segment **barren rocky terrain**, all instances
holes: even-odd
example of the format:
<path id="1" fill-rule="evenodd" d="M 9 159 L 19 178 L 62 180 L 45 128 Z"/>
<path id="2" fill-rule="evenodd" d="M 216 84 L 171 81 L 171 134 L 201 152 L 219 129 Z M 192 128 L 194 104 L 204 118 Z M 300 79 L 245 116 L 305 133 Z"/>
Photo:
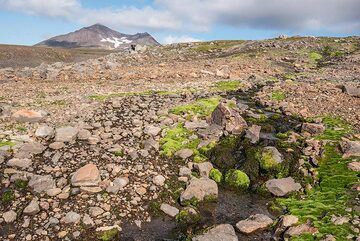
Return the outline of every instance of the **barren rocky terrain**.
<path id="1" fill-rule="evenodd" d="M 255 240 L 359 240 L 360 102 L 360 37 L 335 38 L 293 37 L 258 41 L 220 41 L 171 45 L 152 47 L 135 52 L 116 52 L 78 62 L 56 61 L 26 67 L 22 64 L 0 69 L 0 236 L 2 240 L 190 240 L 198 241 Z"/>

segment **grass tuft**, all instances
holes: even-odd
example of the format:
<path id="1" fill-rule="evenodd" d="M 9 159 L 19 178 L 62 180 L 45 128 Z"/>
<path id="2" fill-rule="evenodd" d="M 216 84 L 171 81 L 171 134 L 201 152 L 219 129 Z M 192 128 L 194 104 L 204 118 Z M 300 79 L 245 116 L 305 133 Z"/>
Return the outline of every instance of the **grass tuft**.
<path id="1" fill-rule="evenodd" d="M 187 114 L 190 116 L 196 115 L 200 117 L 204 117 L 210 115 L 215 109 L 220 102 L 221 98 L 222 97 L 210 97 L 212 98 L 201 99 L 189 104 L 177 106 L 171 109 L 170 112 L 171 113 L 178 115 L 182 115 Z"/>

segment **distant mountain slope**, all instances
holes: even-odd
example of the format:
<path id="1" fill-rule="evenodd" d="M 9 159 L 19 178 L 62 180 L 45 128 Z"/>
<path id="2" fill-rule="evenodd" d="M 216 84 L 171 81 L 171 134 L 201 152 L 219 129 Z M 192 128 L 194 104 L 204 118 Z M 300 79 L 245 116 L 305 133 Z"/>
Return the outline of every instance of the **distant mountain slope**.
<path id="1" fill-rule="evenodd" d="M 146 33 L 138 33 L 134 35 L 131 35 L 120 33 L 100 24 L 96 24 L 89 27 L 86 27 L 71 33 L 54 37 L 39 43 L 34 46 L 60 47 L 67 48 L 80 48 L 82 47 L 87 48 L 114 49 L 129 48 L 131 44 L 137 45 L 141 45 L 154 46 L 159 44 L 150 34 Z"/>

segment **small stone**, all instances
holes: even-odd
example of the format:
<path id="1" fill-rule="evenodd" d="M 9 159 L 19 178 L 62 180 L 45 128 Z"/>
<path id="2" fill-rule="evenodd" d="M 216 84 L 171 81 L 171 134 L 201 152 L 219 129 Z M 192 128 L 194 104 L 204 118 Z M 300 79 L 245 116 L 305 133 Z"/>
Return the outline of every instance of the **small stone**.
<path id="1" fill-rule="evenodd" d="M 91 136 L 92 135 L 90 131 L 85 129 L 81 129 L 78 134 L 78 139 L 81 140 L 88 140 Z"/>
<path id="2" fill-rule="evenodd" d="M 82 221 L 84 225 L 89 226 L 94 226 L 95 224 L 92 218 L 87 214 L 85 214 Z"/>
<path id="3" fill-rule="evenodd" d="M 298 191 L 301 189 L 301 185 L 299 183 L 295 183 L 294 179 L 290 177 L 286 178 L 278 179 L 272 179 L 266 182 L 265 185 L 268 190 L 273 194 L 276 196 L 285 196 L 290 193 L 293 192 Z"/>
<path id="4" fill-rule="evenodd" d="M 44 118 L 45 114 L 44 112 L 39 112 L 31 110 L 27 110 L 23 109 L 24 110 L 20 110 L 14 113 L 12 117 L 17 121 L 20 122 L 26 122 L 33 123 L 41 121 Z"/>
<path id="5" fill-rule="evenodd" d="M 102 208 L 98 207 L 90 207 L 89 212 L 89 213 L 91 217 L 96 217 L 104 213 L 104 210 Z"/>
<path id="6" fill-rule="evenodd" d="M 51 138 L 54 134 L 54 129 L 46 125 L 43 125 L 39 127 L 38 128 L 35 133 L 35 136 L 41 138 Z"/>
<path id="7" fill-rule="evenodd" d="M 161 129 L 160 127 L 151 126 L 147 126 L 144 131 L 145 133 L 145 134 L 153 136 L 157 136 L 160 133 Z"/>
<path id="8" fill-rule="evenodd" d="M 312 135 L 318 135 L 322 134 L 325 130 L 325 126 L 323 124 L 311 123 L 304 123 L 302 126 L 302 131 L 305 132 L 306 132 Z"/>
<path id="9" fill-rule="evenodd" d="M 63 222 L 67 224 L 72 223 L 77 223 L 79 222 L 81 217 L 80 214 L 79 214 L 75 212 L 71 211 L 66 214 L 66 216 L 62 219 L 62 223 Z"/>
<path id="10" fill-rule="evenodd" d="M 312 227 L 307 224 L 302 224 L 300 225 L 291 227 L 285 232 L 284 237 L 287 238 L 292 237 L 296 237 L 301 235 L 307 233 L 313 234 L 318 232 L 318 230 L 316 228 Z"/>
<path id="11" fill-rule="evenodd" d="M 26 169 L 30 167 L 32 165 L 32 161 L 30 159 L 26 158 L 14 158 L 10 159 L 7 163 L 8 166 L 22 168 L 22 169 Z"/>
<path id="12" fill-rule="evenodd" d="M 187 202 L 188 201 L 195 199 L 198 201 L 202 201 L 207 198 L 214 199 L 212 198 L 217 198 L 218 194 L 218 187 L 215 181 L 212 180 L 207 178 L 203 178 L 197 179 L 198 178 L 193 178 L 190 182 L 185 191 L 181 194 L 180 198 L 180 202 L 183 204 Z"/>
<path id="13" fill-rule="evenodd" d="M 44 191 L 46 191 L 55 187 L 55 182 L 51 176 L 49 175 L 43 176 L 39 175 L 35 175 L 33 176 L 32 176 L 28 184 L 31 189 L 32 187 L 34 191 L 40 193 Z"/>
<path id="14" fill-rule="evenodd" d="M 199 235 L 193 238 L 192 241 L 238 241 L 238 238 L 232 225 L 228 224 L 220 224 L 206 232 L 205 234 Z"/>
<path id="15" fill-rule="evenodd" d="M 46 191 L 46 192 L 48 196 L 53 197 L 54 197 L 61 193 L 63 191 L 59 188 L 53 188 Z"/>
<path id="16" fill-rule="evenodd" d="M 256 231 L 264 229 L 270 226 L 273 222 L 273 220 L 269 217 L 263 214 L 256 214 L 251 216 L 245 220 L 239 221 L 236 225 L 237 229 L 241 232 L 246 234 L 250 234 Z"/>
<path id="17" fill-rule="evenodd" d="M 298 217 L 297 217 L 293 215 L 286 215 L 284 216 L 283 216 L 282 220 L 282 224 L 284 227 L 288 227 L 292 226 L 297 223 L 298 223 L 299 220 Z"/>
<path id="18" fill-rule="evenodd" d="M 209 162 L 205 162 L 201 163 L 196 163 L 194 164 L 194 168 L 198 171 L 201 177 L 207 177 L 205 178 L 209 177 L 209 174 L 212 169 L 213 169 L 213 165 Z"/>
<path id="19" fill-rule="evenodd" d="M 261 126 L 256 125 L 252 125 L 251 127 L 246 130 L 246 135 L 245 137 L 249 139 L 252 144 L 256 144 L 260 139 L 260 136 Z"/>
<path id="20" fill-rule="evenodd" d="M 166 179 L 161 175 L 158 175 L 153 178 L 153 183 L 158 186 L 163 186 Z"/>
<path id="21" fill-rule="evenodd" d="M 89 187 L 93 186 L 97 186 L 101 180 L 100 175 L 100 173 L 96 165 L 92 164 L 88 164 L 84 166 L 77 170 L 71 178 L 71 182 L 73 186 L 78 186 L 85 187 L 89 186 Z"/>
<path id="22" fill-rule="evenodd" d="M 180 167 L 179 174 L 179 176 L 191 176 L 192 173 L 190 168 L 186 167 Z"/>
<path id="23" fill-rule="evenodd" d="M 40 210 L 39 204 L 37 199 L 33 199 L 27 207 L 25 208 L 23 212 L 28 215 L 34 215 L 41 211 Z"/>
<path id="24" fill-rule="evenodd" d="M 161 203 L 160 209 L 166 214 L 172 217 L 174 217 L 179 213 L 179 209 L 177 209 L 177 208 L 164 203 L 162 205 Z"/>
<path id="25" fill-rule="evenodd" d="M 57 150 L 61 149 L 65 147 L 65 144 L 62 142 L 54 142 L 50 144 L 49 147 L 50 149 Z"/>
<path id="26" fill-rule="evenodd" d="M 4 213 L 3 214 L 2 216 L 4 220 L 6 223 L 11 223 L 15 221 L 17 217 L 17 213 L 12 210 L 9 211 Z"/>
<path id="27" fill-rule="evenodd" d="M 177 151 L 175 154 L 175 156 L 182 159 L 186 159 L 190 158 L 193 154 L 193 151 L 190 149 L 184 149 Z"/>
<path id="28" fill-rule="evenodd" d="M 71 142 L 75 140 L 78 134 L 79 130 L 76 128 L 69 126 L 65 127 L 58 128 L 56 129 L 55 140 L 57 142 Z"/>
<path id="29" fill-rule="evenodd" d="M 353 171 L 360 172 L 360 162 L 352 162 L 348 164 L 348 168 Z"/>

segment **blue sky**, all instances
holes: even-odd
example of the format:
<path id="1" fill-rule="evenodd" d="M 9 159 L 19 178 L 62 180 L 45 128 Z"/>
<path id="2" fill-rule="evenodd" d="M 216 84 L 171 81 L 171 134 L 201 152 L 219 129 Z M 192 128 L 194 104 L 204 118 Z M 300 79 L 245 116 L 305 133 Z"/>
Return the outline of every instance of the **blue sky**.
<path id="1" fill-rule="evenodd" d="M 262 39 L 275 37 L 281 34 L 292 35 L 339 36 L 360 35 L 360 0 L 354 0 L 249 0 L 116 0 L 0 0 L 0 43 L 31 45 L 53 36 L 70 32 L 85 26 L 101 23 L 121 32 L 128 33 L 149 32 L 159 41 L 163 43 L 203 40 L 234 39 Z"/>

